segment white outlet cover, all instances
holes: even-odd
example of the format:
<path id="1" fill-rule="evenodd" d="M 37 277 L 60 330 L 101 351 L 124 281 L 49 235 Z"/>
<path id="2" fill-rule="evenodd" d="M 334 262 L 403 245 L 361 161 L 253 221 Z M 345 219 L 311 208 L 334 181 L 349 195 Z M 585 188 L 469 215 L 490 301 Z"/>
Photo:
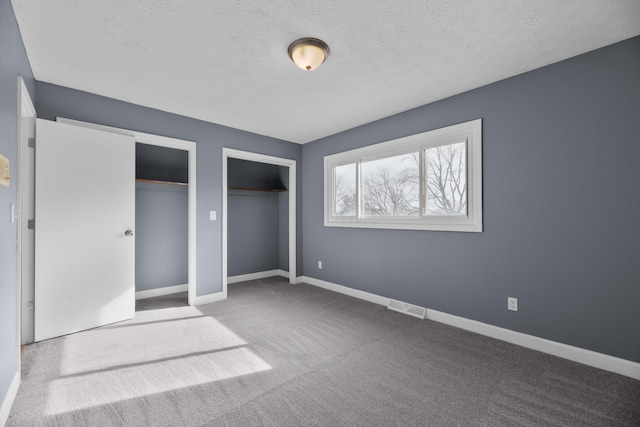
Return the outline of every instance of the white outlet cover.
<path id="1" fill-rule="evenodd" d="M 513 297 L 508 297 L 508 310 L 514 311 L 518 311 L 518 299 Z"/>
<path id="2" fill-rule="evenodd" d="M 215 221 L 217 217 L 216 212 L 217 211 L 210 211 L 210 219 L 211 221 Z"/>

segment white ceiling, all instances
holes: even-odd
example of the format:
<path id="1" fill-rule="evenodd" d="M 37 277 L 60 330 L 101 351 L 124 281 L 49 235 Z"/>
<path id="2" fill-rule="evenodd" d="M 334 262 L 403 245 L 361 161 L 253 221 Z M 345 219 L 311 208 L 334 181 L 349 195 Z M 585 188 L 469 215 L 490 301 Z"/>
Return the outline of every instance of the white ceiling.
<path id="1" fill-rule="evenodd" d="M 190 0 L 12 0 L 35 79 L 302 144 L 348 129 L 599 48 L 640 34 L 640 0 L 396 0 L 382 1 L 360 0 Z M 327 62 L 316 71 L 305 72 L 296 67 L 286 54 L 290 42 L 305 35 L 325 40 L 332 50 Z"/>

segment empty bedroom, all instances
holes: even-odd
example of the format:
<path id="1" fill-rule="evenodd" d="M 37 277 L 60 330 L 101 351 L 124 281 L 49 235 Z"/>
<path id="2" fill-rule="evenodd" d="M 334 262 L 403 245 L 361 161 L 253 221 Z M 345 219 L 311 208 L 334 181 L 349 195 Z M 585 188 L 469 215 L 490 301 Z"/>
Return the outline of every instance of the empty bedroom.
<path id="1" fill-rule="evenodd" d="M 640 426 L 640 137 L 640 4 L 636 0 L 472 1 L 443 0 L 247 2 L 148 0 L 131 2 L 0 0 L 0 426 Z"/>

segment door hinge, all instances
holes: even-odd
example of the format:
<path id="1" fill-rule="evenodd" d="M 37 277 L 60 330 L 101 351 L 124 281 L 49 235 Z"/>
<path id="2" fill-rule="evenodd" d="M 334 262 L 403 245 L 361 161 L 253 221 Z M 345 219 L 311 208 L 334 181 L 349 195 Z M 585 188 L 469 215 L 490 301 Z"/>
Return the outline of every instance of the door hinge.
<path id="1" fill-rule="evenodd" d="M 34 230 L 35 228 L 35 219 L 29 219 L 27 222 L 27 229 Z"/>
<path id="2" fill-rule="evenodd" d="M 35 148 L 35 138 L 28 138 L 28 142 L 27 144 L 29 148 Z"/>

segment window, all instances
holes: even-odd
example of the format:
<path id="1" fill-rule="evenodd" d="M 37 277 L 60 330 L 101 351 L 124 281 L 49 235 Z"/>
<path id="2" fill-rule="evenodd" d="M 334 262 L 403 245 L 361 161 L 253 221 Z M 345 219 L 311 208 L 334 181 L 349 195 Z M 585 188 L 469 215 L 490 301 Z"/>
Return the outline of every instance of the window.
<path id="1" fill-rule="evenodd" d="M 482 232 L 482 142 L 481 119 L 468 122 L 328 156 L 325 157 L 325 226 Z"/>
<path id="2" fill-rule="evenodd" d="M 356 215 L 356 163 L 338 166 L 334 168 L 334 205 L 334 215 L 338 216 L 353 217 Z"/>

